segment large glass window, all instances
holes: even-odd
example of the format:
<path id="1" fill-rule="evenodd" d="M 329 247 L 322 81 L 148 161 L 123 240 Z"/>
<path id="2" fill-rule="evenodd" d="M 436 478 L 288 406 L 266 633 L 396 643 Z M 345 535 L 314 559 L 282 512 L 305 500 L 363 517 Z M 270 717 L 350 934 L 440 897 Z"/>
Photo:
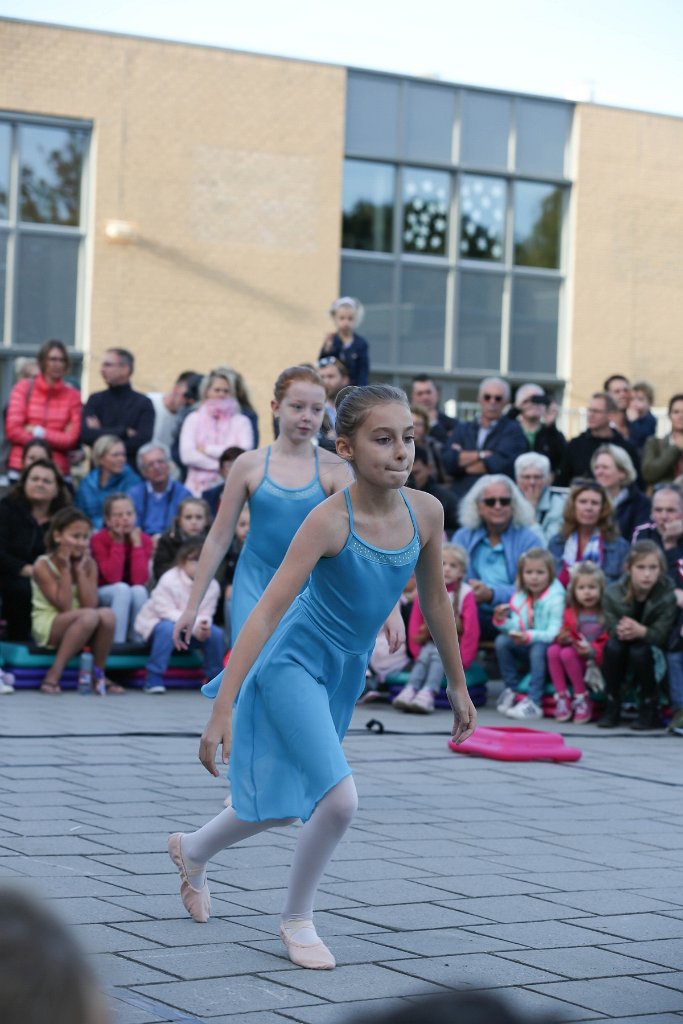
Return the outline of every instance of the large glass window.
<path id="1" fill-rule="evenodd" d="M 346 160 L 344 172 L 342 241 L 343 248 L 381 252 L 389 252 L 392 248 L 394 201 L 395 187 L 395 172 L 392 166 L 364 161 Z"/>
<path id="2" fill-rule="evenodd" d="M 463 166 L 507 170 L 512 104 L 511 98 L 467 91 L 462 94 L 462 109 L 460 155 L 460 161 Z"/>
<path id="3" fill-rule="evenodd" d="M 442 256 L 446 255 L 449 199 L 450 176 L 444 172 L 406 168 L 403 173 L 403 252 Z"/>
<path id="4" fill-rule="evenodd" d="M 560 266 L 562 210 L 562 189 L 556 186 L 533 182 L 517 182 L 514 187 L 514 261 L 517 265 L 543 267 L 556 270 Z"/>
<path id="5" fill-rule="evenodd" d="M 460 193 L 460 256 L 464 259 L 471 259 L 501 261 L 504 255 L 505 210 L 506 204 L 506 185 L 503 179 L 465 174 L 461 176 Z"/>
<path id="6" fill-rule="evenodd" d="M 381 158 L 398 158 L 399 113 L 401 82 L 396 79 L 351 72 L 348 76 L 347 95 L 346 153 Z"/>
<path id="7" fill-rule="evenodd" d="M 0 123 L 0 219 L 8 219 L 8 213 L 10 169 L 11 135 L 11 130 L 9 125 Z"/>
<path id="8" fill-rule="evenodd" d="M 516 126 L 516 167 L 519 172 L 541 176 L 562 177 L 565 172 L 565 156 L 570 124 L 570 108 L 564 104 L 519 99 L 517 103 Z"/>
<path id="9" fill-rule="evenodd" d="M 512 294 L 512 307 L 510 341 L 509 368 L 512 372 L 552 374 L 556 373 L 559 295 L 560 285 L 558 281 L 519 276 L 514 279 Z"/>
<path id="10" fill-rule="evenodd" d="M 56 337 L 71 347 L 75 341 L 76 301 L 79 244 L 79 238 L 64 239 L 59 237 L 31 233 L 21 235 L 19 240 L 15 340 L 19 344 L 35 344 L 49 337 Z"/>
<path id="11" fill-rule="evenodd" d="M 7 259 L 7 244 L 8 234 L 0 230 L 0 337 L 2 336 L 5 313 L 5 299 L 6 281 Z"/>
<path id="12" fill-rule="evenodd" d="M 454 369 L 486 370 L 500 367 L 502 315 L 502 305 L 504 286 L 504 275 L 496 273 L 485 273 L 462 270 L 459 275 L 458 306 Z"/>
<path id="13" fill-rule="evenodd" d="M 68 130 L 38 126 L 21 126 L 20 131 L 21 178 L 20 193 L 20 217 L 22 221 L 63 225 L 74 227 L 80 224 L 80 199 L 83 161 L 86 138 L 85 133 L 76 129 Z"/>
<path id="14" fill-rule="evenodd" d="M 392 354 L 392 342 L 395 305 L 394 288 L 394 266 L 388 263 L 375 263 L 365 260 L 346 258 L 342 261 L 340 294 L 361 297 L 365 310 L 365 315 L 359 330 L 360 334 L 368 338 L 370 345 L 370 364 L 391 362 Z"/>
<path id="15" fill-rule="evenodd" d="M 443 367 L 447 271 L 434 268 L 412 267 L 404 266 L 401 271 L 399 330 L 399 365 L 409 364 L 428 367 Z"/>
<path id="16" fill-rule="evenodd" d="M 405 103 L 405 122 L 404 155 L 408 160 L 417 160 L 421 163 L 433 162 L 438 164 L 451 163 L 453 156 L 453 135 L 455 123 L 456 101 L 455 89 L 415 83 L 409 83 L 406 88 Z"/>

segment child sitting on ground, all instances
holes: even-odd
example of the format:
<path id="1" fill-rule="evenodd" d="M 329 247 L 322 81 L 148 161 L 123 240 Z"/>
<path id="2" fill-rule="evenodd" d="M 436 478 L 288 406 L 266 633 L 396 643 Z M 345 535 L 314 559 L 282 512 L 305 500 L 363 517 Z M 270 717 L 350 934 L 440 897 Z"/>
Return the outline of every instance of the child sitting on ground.
<path id="1" fill-rule="evenodd" d="M 588 665 L 601 665 L 605 643 L 608 638 L 602 606 L 605 586 L 605 576 L 599 566 L 592 562 L 577 562 L 573 568 L 567 593 L 567 606 L 564 612 L 561 629 L 555 643 L 550 646 L 547 653 L 548 667 L 556 695 L 555 719 L 559 722 L 568 722 L 573 718 L 576 723 L 587 723 L 592 719 L 593 707 L 585 681 Z M 573 701 L 568 688 L 568 681 L 573 689 Z"/>
<path id="2" fill-rule="evenodd" d="M 92 650 L 94 665 L 94 692 L 123 693 L 123 688 L 105 678 L 104 667 L 113 642 L 115 619 L 112 609 L 98 607 L 97 567 L 89 552 L 91 522 L 83 512 L 73 506 L 55 513 L 45 539 L 47 554 L 36 559 L 32 581 L 32 634 L 37 645 L 56 649 L 54 660 L 46 673 L 40 689 L 45 694 L 59 694 L 61 677 L 68 661 L 88 645 Z"/>
<path id="3" fill-rule="evenodd" d="M 408 644 L 410 652 L 415 659 L 408 682 L 392 702 L 395 708 L 424 715 L 434 711 L 435 699 L 445 677 L 443 665 L 431 636 L 428 630 L 416 595 L 411 611 L 408 627 Z M 472 590 L 464 581 L 468 560 L 467 552 L 459 545 L 444 543 L 442 549 L 442 561 L 444 580 L 453 605 L 462 662 L 466 678 L 468 670 L 476 658 L 479 643 L 480 633 L 476 604 Z"/>
<path id="4" fill-rule="evenodd" d="M 186 543 L 179 549 L 174 567 L 164 573 L 137 617 L 135 624 L 136 631 L 147 641 L 151 638 L 151 654 L 147 663 L 147 674 L 143 689 L 146 693 L 157 694 L 165 692 L 163 677 L 174 649 L 173 638 L 173 628 L 188 602 L 202 547 L 202 541 L 194 540 Z M 193 632 L 191 646 L 202 647 L 207 678 L 211 679 L 222 671 L 224 647 L 221 629 L 212 622 L 220 594 L 220 588 L 216 580 L 212 580 L 199 608 Z"/>
<path id="5" fill-rule="evenodd" d="M 495 641 L 495 651 L 505 687 L 497 703 L 497 710 L 509 717 L 522 720 L 543 718 L 543 710 L 541 705 L 546 678 L 546 651 L 560 631 L 565 604 L 565 591 L 557 579 L 553 556 L 544 548 L 531 548 L 519 558 L 515 589 L 508 604 L 499 605 L 494 609 L 493 623 L 501 631 Z M 528 694 L 519 703 L 515 703 L 519 683 L 526 671 L 530 671 Z"/>
<path id="6" fill-rule="evenodd" d="M 153 539 L 138 528 L 135 507 L 131 498 L 126 494 L 119 492 L 107 497 L 103 505 L 104 528 L 94 533 L 91 539 L 91 551 L 98 568 L 98 593 L 100 604 L 113 610 L 116 621 L 114 643 L 123 644 L 137 641 L 133 626 L 136 616 L 149 596 L 146 588 L 153 548 Z"/>

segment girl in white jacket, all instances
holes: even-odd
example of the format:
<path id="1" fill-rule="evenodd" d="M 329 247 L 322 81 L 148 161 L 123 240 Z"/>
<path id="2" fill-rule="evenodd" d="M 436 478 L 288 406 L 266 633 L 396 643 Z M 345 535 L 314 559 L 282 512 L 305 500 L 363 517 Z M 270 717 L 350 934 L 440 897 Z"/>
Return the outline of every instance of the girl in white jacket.
<path id="1" fill-rule="evenodd" d="M 174 626 L 188 602 L 202 547 L 202 540 L 193 540 L 186 543 L 179 549 L 174 567 L 164 573 L 153 590 L 149 599 L 141 609 L 135 621 L 135 629 L 146 642 L 151 639 L 151 654 L 147 664 L 147 674 L 143 690 L 148 693 L 156 694 L 165 692 L 163 676 L 174 650 L 173 637 Z M 212 622 L 220 594 L 220 586 L 215 579 L 210 582 L 200 606 L 194 627 L 191 646 L 200 646 L 203 652 L 205 669 L 209 680 L 221 672 L 225 653 L 221 629 Z"/>

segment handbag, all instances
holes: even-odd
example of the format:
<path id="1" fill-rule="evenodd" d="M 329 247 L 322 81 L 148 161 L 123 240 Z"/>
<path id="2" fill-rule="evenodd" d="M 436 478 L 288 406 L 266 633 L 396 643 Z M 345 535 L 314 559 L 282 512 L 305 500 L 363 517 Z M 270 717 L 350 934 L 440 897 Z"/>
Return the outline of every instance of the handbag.
<path id="1" fill-rule="evenodd" d="M 601 670 L 594 659 L 589 659 L 584 676 L 584 681 L 589 690 L 595 694 L 602 694 L 605 690 L 605 681 Z"/>

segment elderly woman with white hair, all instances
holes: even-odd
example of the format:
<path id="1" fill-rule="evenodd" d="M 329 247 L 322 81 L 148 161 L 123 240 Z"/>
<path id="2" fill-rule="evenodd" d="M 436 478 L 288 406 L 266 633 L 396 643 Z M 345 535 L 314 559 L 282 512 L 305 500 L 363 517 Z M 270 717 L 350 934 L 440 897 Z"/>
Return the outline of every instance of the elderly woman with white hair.
<path id="1" fill-rule="evenodd" d="M 547 456 L 534 452 L 529 452 L 517 457 L 515 461 L 515 480 L 523 495 L 534 510 L 537 526 L 546 543 L 558 532 L 563 521 L 563 513 L 567 492 L 565 488 L 555 488 L 551 486 L 552 472 L 550 461 Z"/>
<path id="2" fill-rule="evenodd" d="M 507 603 L 515 588 L 515 580 L 520 556 L 532 548 L 539 547 L 539 534 L 535 525 L 534 510 L 511 480 L 502 474 L 486 475 L 477 481 L 460 504 L 459 515 L 462 526 L 453 535 L 452 542 L 465 548 L 469 557 L 468 582 L 472 588 L 477 604 L 482 640 L 494 639 L 497 633 L 492 621 L 494 606 Z"/>
<path id="3" fill-rule="evenodd" d="M 627 450 L 612 444 L 605 444 L 597 448 L 591 459 L 591 470 L 594 477 L 603 487 L 607 493 L 613 506 L 614 516 L 621 535 L 630 543 L 636 529 L 650 520 L 651 501 L 640 489 L 637 484 L 637 474 Z"/>
<path id="4" fill-rule="evenodd" d="M 254 432 L 249 419 L 240 412 L 240 407 L 233 393 L 232 369 L 221 366 L 215 368 L 204 378 L 200 387 L 200 405 L 186 417 L 181 428 L 179 444 L 181 461 L 187 469 L 185 485 L 195 497 L 200 497 L 203 491 L 220 482 L 219 458 L 224 449 L 235 446 L 250 451 L 254 446 Z"/>

